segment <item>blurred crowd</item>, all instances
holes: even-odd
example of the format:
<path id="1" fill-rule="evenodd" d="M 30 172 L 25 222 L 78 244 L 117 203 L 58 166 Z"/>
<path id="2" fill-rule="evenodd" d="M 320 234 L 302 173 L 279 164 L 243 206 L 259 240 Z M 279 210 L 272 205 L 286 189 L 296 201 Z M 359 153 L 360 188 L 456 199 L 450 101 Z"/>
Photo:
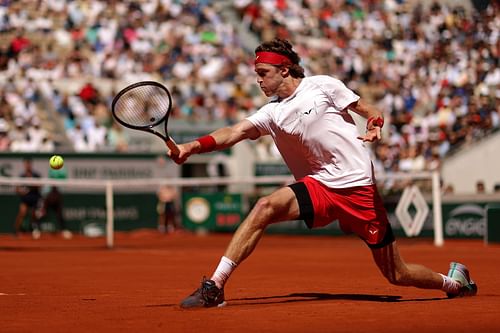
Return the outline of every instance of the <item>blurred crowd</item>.
<path id="1" fill-rule="evenodd" d="M 364 98 L 369 98 L 384 110 L 386 120 L 385 139 L 373 147 L 377 165 L 380 171 L 422 171 L 437 167 L 442 158 L 464 144 L 469 144 L 499 128 L 500 104 L 500 75 L 499 60 L 500 6 L 498 2 L 491 2 L 490 6 L 480 11 L 471 6 L 469 11 L 458 1 L 454 2 L 457 7 L 449 7 L 436 2 L 424 7 L 424 2 L 413 2 L 416 7 L 401 1 L 298 1 L 261 0 L 261 1 L 239 1 L 239 10 L 243 23 L 261 39 L 267 40 L 276 36 L 292 40 L 310 74 L 328 73 L 338 77 Z"/>
<path id="2" fill-rule="evenodd" d="M 58 114 L 66 137 L 75 151 L 126 151 L 131 149 L 126 132 L 110 119 L 109 105 L 118 85 L 143 79 L 167 81 L 174 95 L 173 117 L 199 124 L 220 121 L 230 124 L 256 110 L 266 100 L 257 87 L 253 70 L 253 47 L 237 33 L 242 26 L 260 41 L 278 37 L 291 40 L 302 59 L 307 75 L 328 74 L 338 77 L 359 94 L 384 110 L 386 121 L 384 139 L 372 147 L 379 172 L 428 170 L 438 166 L 443 157 L 464 145 L 470 144 L 500 128 L 500 86 L 499 51 L 500 15 L 498 2 L 492 1 L 485 9 L 459 5 L 466 1 L 456 1 L 452 7 L 444 4 L 397 0 L 314 0 L 290 1 L 282 0 L 194 1 L 190 0 L 110 1 L 31 0 L 27 1 L 0 1 L 0 78 L 3 88 L 0 92 L 0 151 L 54 151 L 60 139 L 53 127 L 42 126 L 49 108 Z M 256 144 L 256 152 L 262 161 L 278 158 L 274 147 L 265 139 Z M 236 21 L 228 20 L 223 11 L 237 13 Z M 76 89 L 69 89 L 69 82 L 80 82 Z"/>
<path id="3" fill-rule="evenodd" d="M 118 86 L 143 79 L 153 79 L 167 82 L 172 91 L 175 102 L 173 117 L 198 122 L 207 122 L 217 119 L 232 123 L 242 107 L 246 113 L 253 107 L 248 104 L 249 93 L 244 87 L 252 75 L 251 60 L 240 45 L 234 26 L 222 20 L 215 1 L 70 1 L 58 0 L 30 1 L 2 1 L 0 8 L 0 29 L 2 36 L 0 55 L 0 78 L 4 87 L 1 92 L 0 127 L 3 133 L 1 150 L 42 150 L 39 140 L 35 140 L 30 132 L 35 123 L 44 123 L 42 118 L 48 107 L 54 109 L 62 120 L 66 137 L 71 141 L 73 149 L 77 151 L 123 151 L 128 150 L 127 133 L 114 123 L 110 117 L 109 106 Z M 54 141 L 54 132 L 42 134 L 46 141 Z M 20 130 L 19 135 L 12 135 L 12 129 Z M 75 82 L 81 85 L 75 89 Z"/>

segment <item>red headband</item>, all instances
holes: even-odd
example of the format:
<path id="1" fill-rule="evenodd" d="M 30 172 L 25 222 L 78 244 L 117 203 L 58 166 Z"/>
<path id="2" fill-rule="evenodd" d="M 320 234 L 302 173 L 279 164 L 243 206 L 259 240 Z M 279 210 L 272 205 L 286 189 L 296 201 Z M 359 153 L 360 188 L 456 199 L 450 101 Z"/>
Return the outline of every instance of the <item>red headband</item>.
<path id="1" fill-rule="evenodd" d="M 287 57 L 283 55 L 273 52 L 257 52 L 256 55 L 255 61 L 255 65 L 259 63 L 264 63 L 274 65 L 290 65 L 292 64 L 291 60 Z"/>

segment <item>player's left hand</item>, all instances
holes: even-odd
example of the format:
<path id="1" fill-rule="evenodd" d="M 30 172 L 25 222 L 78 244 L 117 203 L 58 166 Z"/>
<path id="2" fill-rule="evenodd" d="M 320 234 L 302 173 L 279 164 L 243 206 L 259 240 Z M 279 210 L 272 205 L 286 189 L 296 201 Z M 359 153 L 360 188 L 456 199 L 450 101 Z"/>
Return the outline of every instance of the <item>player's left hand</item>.
<path id="1" fill-rule="evenodd" d="M 371 128 L 366 130 L 366 131 L 365 135 L 361 136 L 356 137 L 364 142 L 373 142 L 381 139 L 381 128 L 377 126 L 371 126 Z"/>

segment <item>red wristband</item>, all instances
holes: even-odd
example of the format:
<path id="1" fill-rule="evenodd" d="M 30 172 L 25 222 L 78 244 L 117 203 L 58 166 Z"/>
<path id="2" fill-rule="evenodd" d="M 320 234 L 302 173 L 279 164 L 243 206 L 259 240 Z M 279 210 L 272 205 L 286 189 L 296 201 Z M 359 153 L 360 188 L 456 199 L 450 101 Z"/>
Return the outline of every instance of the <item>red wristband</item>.
<path id="1" fill-rule="evenodd" d="M 199 152 L 200 153 L 204 153 L 214 151 L 216 147 L 216 142 L 213 136 L 209 135 L 207 135 L 197 139 L 201 146 Z"/>
<path id="2" fill-rule="evenodd" d="M 384 120 L 382 117 L 378 116 L 376 117 L 369 117 L 367 121 L 367 130 L 370 124 L 374 125 L 373 126 L 382 128 L 384 124 Z"/>

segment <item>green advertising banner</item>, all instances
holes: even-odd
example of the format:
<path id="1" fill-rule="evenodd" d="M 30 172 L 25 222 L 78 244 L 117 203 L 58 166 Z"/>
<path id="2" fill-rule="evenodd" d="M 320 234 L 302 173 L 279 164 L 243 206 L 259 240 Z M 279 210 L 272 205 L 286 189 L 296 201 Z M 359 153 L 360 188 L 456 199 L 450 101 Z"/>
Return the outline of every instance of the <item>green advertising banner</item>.
<path id="1" fill-rule="evenodd" d="M 466 203 L 443 204 L 443 222 L 444 238 L 484 238 L 486 227 L 486 207 L 488 203 L 482 202 L 469 203 L 465 202 Z"/>
<path id="2" fill-rule="evenodd" d="M 192 230 L 201 229 L 209 231 L 234 231 L 242 220 L 247 212 L 243 210 L 243 205 L 231 195 L 219 193 L 215 194 L 196 194 L 190 193 L 183 197 L 184 212 L 183 219 L 188 229 Z M 444 238 L 484 238 L 486 230 L 486 206 L 490 203 L 486 202 L 473 203 L 467 202 L 442 203 Z M 342 235 L 343 233 L 336 222 L 322 228 L 309 230 L 303 221 L 298 220 L 273 224 L 268 227 L 267 232 L 272 233 L 299 234 L 326 235 Z M 387 201 L 385 205 L 391 225 L 396 235 L 402 237 L 406 237 L 405 233 L 396 216 L 397 201 Z M 417 237 L 433 237 L 434 231 L 432 205 L 429 203 L 429 211 L 421 232 Z M 224 201 L 228 201 L 229 197 L 231 202 L 230 209 L 217 213 L 217 207 L 225 207 Z"/>
<path id="3" fill-rule="evenodd" d="M 184 193 L 182 197 L 183 207 L 183 224 L 186 229 L 196 231 L 233 231 L 243 221 L 243 215 L 242 194 L 220 193 Z"/>
<path id="4" fill-rule="evenodd" d="M 184 227 L 188 230 L 222 232 L 234 231 L 243 220 L 251 205 L 246 197 L 239 193 L 212 193 L 184 192 L 182 196 L 182 218 Z M 488 224 L 488 237 L 493 240 L 499 238 L 500 232 L 498 228 L 500 217 L 497 209 L 493 210 L 492 207 L 500 204 L 499 202 L 444 202 L 442 206 L 444 238 L 485 238 Z M 129 230 L 141 228 L 157 228 L 156 193 L 114 193 L 114 217 L 116 230 Z M 63 214 L 70 230 L 84 232 L 87 225 L 102 227 L 106 221 L 105 198 L 103 193 L 64 193 L 64 205 Z M 266 232 L 273 233 L 324 235 L 342 235 L 338 223 L 333 223 L 323 228 L 309 230 L 302 221 L 289 221 L 270 225 Z M 0 194 L 0 209 L 4 212 L 0 224 L 0 233 L 10 233 L 14 231 L 13 227 L 19 204 L 19 199 L 10 188 L 10 194 Z M 395 214 L 397 201 L 387 201 L 386 206 L 390 222 L 397 236 L 406 236 Z M 430 210 L 421 232 L 417 237 L 433 237 L 434 233 L 432 205 L 429 205 Z M 46 230 L 58 230 L 53 213 L 52 212 L 42 221 Z"/>
<path id="5" fill-rule="evenodd" d="M 141 228 L 156 228 L 157 224 L 157 214 L 156 209 L 157 199 L 155 193 L 135 193 L 131 194 L 114 194 L 114 224 L 115 230 L 131 230 Z M 73 231 L 84 233 L 86 226 L 90 225 L 94 228 L 102 229 L 106 221 L 105 196 L 101 193 L 64 193 L 64 203 L 63 214 L 68 228 Z M 0 233 L 10 233 L 14 232 L 14 222 L 16 217 L 19 204 L 19 198 L 15 195 L 0 195 L 0 206 L 3 212 L 0 227 Z M 53 212 L 49 211 L 47 216 L 41 221 L 42 225 L 42 231 L 51 231 L 60 230 Z M 29 228 L 29 222 L 27 217 L 25 220 L 25 226 Z"/>

